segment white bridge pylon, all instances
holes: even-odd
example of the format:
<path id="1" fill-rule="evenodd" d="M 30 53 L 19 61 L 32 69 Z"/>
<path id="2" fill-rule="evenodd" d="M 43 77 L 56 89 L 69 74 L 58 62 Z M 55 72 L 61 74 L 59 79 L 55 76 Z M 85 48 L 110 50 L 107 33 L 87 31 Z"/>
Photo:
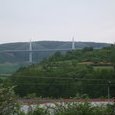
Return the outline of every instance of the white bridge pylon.
<path id="1" fill-rule="evenodd" d="M 29 63 L 32 63 L 32 43 L 30 39 L 29 50 Z"/>
<path id="2" fill-rule="evenodd" d="M 72 50 L 75 50 L 75 45 L 74 36 L 72 39 Z"/>
<path id="3" fill-rule="evenodd" d="M 32 63 L 33 59 L 32 61 L 32 51 L 33 53 L 32 46 L 32 41 L 30 39 L 29 48 L 29 63 Z M 74 36 L 72 39 L 72 45 L 71 49 L 57 49 L 57 51 L 62 51 L 71 50 L 75 50 L 75 45 Z M 56 49 L 47 49 L 47 51 L 56 51 Z M 36 49 L 36 51 L 37 51 L 37 50 Z M 44 51 L 45 51 L 45 50 L 44 49 Z"/>

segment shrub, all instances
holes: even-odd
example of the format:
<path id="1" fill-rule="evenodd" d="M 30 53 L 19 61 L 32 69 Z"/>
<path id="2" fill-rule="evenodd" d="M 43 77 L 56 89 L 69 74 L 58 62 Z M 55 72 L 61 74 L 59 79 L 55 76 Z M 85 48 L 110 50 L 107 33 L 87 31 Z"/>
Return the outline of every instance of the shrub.
<path id="1" fill-rule="evenodd" d="M 19 107 L 16 101 L 16 97 L 14 92 L 13 89 L 15 87 L 5 86 L 3 84 L 1 85 L 0 86 L 0 115 L 13 115 L 14 113 L 18 113 Z"/>
<path id="2" fill-rule="evenodd" d="M 105 105 L 99 106 L 95 106 L 90 103 L 84 102 L 86 103 L 71 103 L 63 104 L 65 103 L 60 104 L 56 104 L 56 107 L 54 109 L 54 115 L 115 115 L 114 110 L 112 107 L 112 105 L 108 107 L 109 106 L 103 106 Z"/>

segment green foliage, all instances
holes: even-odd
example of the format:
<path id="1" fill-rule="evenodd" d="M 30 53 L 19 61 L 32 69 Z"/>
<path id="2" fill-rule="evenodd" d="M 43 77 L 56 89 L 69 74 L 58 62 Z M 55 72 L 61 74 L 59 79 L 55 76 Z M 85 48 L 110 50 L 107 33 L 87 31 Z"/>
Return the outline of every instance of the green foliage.
<path id="1" fill-rule="evenodd" d="M 78 92 L 80 95 L 84 94 L 88 94 L 90 98 L 91 97 L 96 97 L 107 96 L 107 81 L 115 78 L 115 74 L 113 70 L 114 69 L 94 69 L 92 66 L 88 65 L 84 65 L 76 63 L 65 61 L 61 62 L 49 62 L 42 65 L 37 66 L 35 65 L 29 68 L 25 68 L 25 69 L 18 72 L 17 73 L 17 74 L 11 77 L 12 81 L 16 81 L 13 84 L 18 86 L 15 89 L 16 93 L 20 95 L 21 96 L 25 96 L 29 94 L 36 93 L 36 96 L 41 97 L 39 96 L 46 97 L 52 97 L 57 98 L 64 97 L 68 98 L 71 97 L 75 97 Z M 112 91 L 110 96 L 114 96 L 114 91 Z M 106 84 L 101 86 L 97 84 Z M 103 81 L 97 80 L 99 79 L 103 79 Z M 91 80 L 89 79 L 95 79 L 93 80 L 89 81 Z M 97 90 L 98 90 L 98 92 L 94 92 Z M 113 80 L 112 83 L 114 82 Z"/>
<path id="2" fill-rule="evenodd" d="M 13 89 L 15 87 L 12 87 L 8 86 L 10 87 L 4 86 L 2 83 L 0 86 L 0 115 L 13 115 L 18 113 L 19 107 L 16 101 L 16 97 L 14 92 Z"/>
<path id="3" fill-rule="evenodd" d="M 39 96 L 45 97 L 49 97 L 58 98 L 63 97 L 65 98 L 74 97 L 79 93 L 80 95 L 87 94 L 89 97 L 93 98 L 102 97 L 102 96 L 107 97 L 107 94 L 108 80 L 111 81 L 110 89 L 111 97 L 115 97 L 114 85 L 115 81 L 114 80 L 115 76 L 115 72 L 113 68 L 113 66 L 110 60 L 111 56 L 111 52 L 112 48 L 110 47 L 111 48 L 96 49 L 90 50 L 92 49 L 79 50 L 70 51 L 64 54 L 59 53 L 61 52 L 56 52 L 53 56 L 39 64 L 34 64 L 24 68 L 20 68 L 11 78 L 11 81 L 17 86 L 15 89 L 16 93 L 21 96 L 26 96 L 30 94 L 36 93 L 36 96 L 41 97 Z"/>
<path id="4" fill-rule="evenodd" d="M 81 102 L 83 103 L 78 102 L 66 103 L 62 102 L 64 103 L 56 103 L 51 106 L 52 105 L 46 106 L 42 106 L 42 107 L 39 105 L 37 105 L 37 107 L 32 108 L 32 105 L 30 108 L 27 112 L 28 113 L 25 113 L 21 111 L 20 112 L 18 115 L 114 115 L 115 113 L 114 109 L 115 105 L 114 104 L 108 105 L 94 105 L 90 103 L 86 102 Z"/>
<path id="5" fill-rule="evenodd" d="M 75 78 L 82 78 L 90 72 L 94 68 L 89 68 L 88 66 L 82 65 L 76 65 L 71 63 L 67 63 L 63 62 L 65 63 L 48 63 L 48 65 L 44 65 L 42 68 L 42 69 L 38 67 L 39 68 L 37 71 L 36 66 L 34 69 L 34 67 L 30 70 L 26 72 L 26 70 L 25 69 L 23 74 L 23 71 L 20 76 L 20 72 L 18 76 L 14 75 L 12 78 L 12 81 L 15 81 L 16 86 L 17 84 L 16 91 L 16 92 L 20 92 L 18 93 L 22 96 L 32 93 L 36 93 L 37 96 L 41 96 L 46 97 L 46 96 L 51 97 L 68 97 L 75 96 L 75 95 L 79 89 L 80 84 L 76 84 L 76 82 Z M 26 74 L 26 76 L 22 76 L 25 74 Z M 66 77 L 67 79 L 67 80 L 65 79 Z M 71 79 L 72 77 L 74 79 Z M 61 68 L 60 66 L 61 64 Z M 32 75 L 33 74 L 35 75 Z M 70 81 L 71 80 L 71 83 Z"/>
<path id="6" fill-rule="evenodd" d="M 83 52 L 93 51 L 93 47 L 84 47 L 83 50 Z"/>
<path id="7" fill-rule="evenodd" d="M 98 107 L 100 106 L 94 106 L 89 103 L 85 102 L 86 103 L 73 103 L 63 104 L 65 103 L 61 104 L 56 104 L 55 111 L 54 110 L 54 115 L 114 115 L 115 114 L 113 108 L 112 107 L 110 108 L 111 107 L 102 106 Z"/>
<path id="8" fill-rule="evenodd" d="M 15 72 L 17 71 L 15 70 L 18 70 L 20 66 L 19 64 L 5 63 L 4 64 L 0 64 L 0 74 L 11 74 Z"/>
<path id="9" fill-rule="evenodd" d="M 111 55 L 111 61 L 114 67 L 114 71 L 115 69 L 115 46 L 112 46 Z"/>
<path id="10" fill-rule="evenodd" d="M 24 98 L 35 98 L 36 97 L 36 93 L 30 93 L 32 94 L 26 94 L 28 95 Z"/>
<path id="11" fill-rule="evenodd" d="M 38 106 L 35 108 L 36 109 L 31 112 L 31 111 L 27 114 L 29 115 L 50 115 L 50 113 L 47 107 L 46 108 L 42 108 L 39 106 Z M 33 114 L 31 114 L 31 113 L 32 113 Z"/>

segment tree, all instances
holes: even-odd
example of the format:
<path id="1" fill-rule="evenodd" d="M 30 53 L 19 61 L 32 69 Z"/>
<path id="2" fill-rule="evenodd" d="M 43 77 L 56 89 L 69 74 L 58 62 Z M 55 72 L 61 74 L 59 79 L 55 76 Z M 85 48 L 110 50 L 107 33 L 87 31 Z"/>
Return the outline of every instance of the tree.
<path id="1" fill-rule="evenodd" d="M 18 108 L 16 101 L 16 97 L 15 94 L 13 90 L 13 87 L 6 87 L 6 86 L 2 84 L 1 86 L 0 84 L 0 115 L 14 115 L 16 112 L 17 114 Z"/>
<path id="2" fill-rule="evenodd" d="M 62 53 L 59 51 L 58 51 L 54 53 L 55 54 L 48 59 L 54 61 L 61 60 L 63 59 L 63 57 Z"/>
<path id="3" fill-rule="evenodd" d="M 111 49 L 111 61 L 113 65 L 115 71 L 115 45 L 113 45 Z"/>
<path id="4" fill-rule="evenodd" d="M 93 51 L 93 47 L 84 47 L 83 50 L 85 52 L 89 51 Z"/>

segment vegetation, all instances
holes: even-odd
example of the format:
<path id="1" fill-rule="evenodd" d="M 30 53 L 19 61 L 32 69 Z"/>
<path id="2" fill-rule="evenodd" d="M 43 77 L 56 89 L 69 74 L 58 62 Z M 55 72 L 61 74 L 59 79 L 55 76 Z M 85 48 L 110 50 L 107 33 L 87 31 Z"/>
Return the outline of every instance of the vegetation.
<path id="1" fill-rule="evenodd" d="M 15 64 L 9 63 L 3 63 L 5 64 L 0 64 L 0 74 L 12 74 L 18 70 L 21 65 L 20 65 L 17 63 L 18 64 L 14 63 Z"/>
<path id="2" fill-rule="evenodd" d="M 98 105 L 95 106 L 90 103 L 84 102 L 86 103 L 61 103 L 57 104 L 57 103 L 52 106 L 39 107 L 41 106 L 39 105 L 33 109 L 29 110 L 27 113 L 21 112 L 17 115 L 114 115 L 115 113 L 114 109 L 114 105 L 108 105 L 106 106 L 102 105 L 98 106 Z"/>
<path id="3" fill-rule="evenodd" d="M 34 64 L 27 67 L 23 67 L 21 68 L 14 74 L 8 79 L 3 79 L 1 76 L 0 84 L 1 82 L 0 91 L 0 114 L 5 115 L 9 114 L 10 115 L 26 115 L 20 108 L 17 104 L 16 98 L 15 93 L 18 95 L 22 97 L 28 96 L 26 97 L 29 98 L 39 97 L 62 98 L 92 98 L 105 97 L 106 99 L 108 92 L 108 86 L 110 90 L 110 97 L 115 97 L 115 85 L 114 52 L 114 48 L 115 47 L 111 46 L 106 48 L 100 49 L 86 48 L 79 50 L 70 51 L 66 53 L 56 52 L 54 55 L 38 64 Z M 46 107 L 40 107 L 39 105 L 34 109 L 32 109 L 28 110 L 27 114 L 30 115 L 49 115 L 52 113 L 55 115 L 98 115 L 96 114 L 103 115 L 115 115 L 114 111 L 115 105 L 111 105 L 103 106 L 105 105 L 99 106 L 95 106 L 89 103 L 85 102 L 86 103 L 61 103 L 57 104 L 57 102 L 54 106 Z M 3 85 L 4 80 L 9 82 L 7 82 Z M 8 85 L 11 83 L 12 85 Z M 16 87 L 11 86 L 14 85 Z"/>
<path id="4" fill-rule="evenodd" d="M 66 53 L 63 54 L 57 51 L 54 55 L 38 64 L 32 65 L 28 67 L 22 68 L 21 68 L 11 77 L 11 81 L 17 86 L 15 89 L 16 93 L 22 97 L 26 96 L 29 94 L 33 94 L 33 93 L 38 97 L 47 97 L 58 98 L 62 97 L 66 98 L 75 97 L 77 93 L 78 94 L 86 94 L 91 98 L 105 97 L 106 99 L 108 92 L 108 88 L 110 85 L 110 91 L 111 97 L 115 96 L 114 86 L 115 82 L 114 77 L 115 79 L 115 73 L 114 69 L 113 62 L 111 59 L 112 55 L 113 47 L 106 47 L 108 48 L 98 49 L 86 48 L 79 50 L 70 51 Z M 111 81 L 111 84 L 109 84 L 109 81 Z"/>
<path id="5" fill-rule="evenodd" d="M 0 86 L 0 115 L 15 115 L 13 114 L 18 113 L 19 107 L 16 101 L 16 97 L 14 91 L 13 92 L 13 87 L 9 86 L 8 87 L 5 83 L 4 86 L 2 83 Z"/>
<path id="6" fill-rule="evenodd" d="M 111 49 L 112 49 L 111 54 L 111 61 L 114 67 L 114 71 L 115 69 L 115 45 L 113 45 Z"/>
<path id="7" fill-rule="evenodd" d="M 86 103 L 61 103 L 57 104 L 57 103 L 52 106 L 54 107 L 50 106 L 40 107 L 40 105 L 37 106 L 33 109 L 27 111 L 27 113 L 23 112 L 24 111 L 19 110 L 20 112 L 16 115 L 114 115 L 115 113 L 114 109 L 114 105 L 108 105 L 106 106 L 102 105 L 98 106 L 98 105 L 95 106 L 90 103 L 84 102 Z"/>
<path id="8" fill-rule="evenodd" d="M 5 83 L 5 84 L 0 85 L 0 115 L 113 115 L 115 114 L 114 107 L 115 109 L 115 105 L 113 104 L 109 105 L 109 104 L 105 106 L 106 105 L 94 105 L 90 103 L 86 102 L 82 103 L 77 102 L 76 104 L 76 102 L 72 103 L 56 103 L 51 106 L 52 105 L 47 106 L 47 105 L 42 106 L 38 105 L 36 105 L 36 107 L 29 106 L 27 111 L 26 112 L 22 110 L 20 105 L 17 102 L 15 94 L 13 90 L 13 87 Z"/>
<path id="9" fill-rule="evenodd" d="M 57 104 L 54 110 L 54 115 L 98 115 L 96 114 L 101 115 L 106 115 L 104 114 L 109 115 L 114 115 L 115 114 L 113 108 L 114 105 L 110 106 L 112 105 L 105 106 L 101 105 L 100 107 L 98 106 L 94 106 L 90 103 L 84 102 L 86 103 L 70 103 L 63 105 L 65 104 Z"/>

